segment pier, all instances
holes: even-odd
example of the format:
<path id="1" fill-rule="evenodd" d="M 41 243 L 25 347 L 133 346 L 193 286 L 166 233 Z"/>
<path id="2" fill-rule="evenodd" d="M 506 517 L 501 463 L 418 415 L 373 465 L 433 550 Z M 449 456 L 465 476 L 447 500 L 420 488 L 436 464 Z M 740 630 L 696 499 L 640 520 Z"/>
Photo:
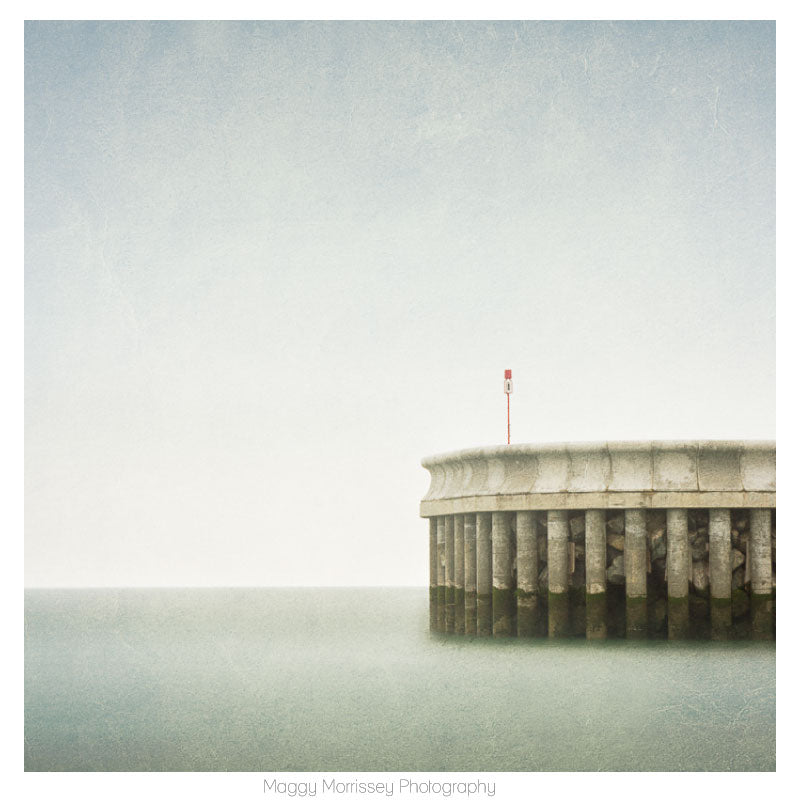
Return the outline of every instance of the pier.
<path id="1" fill-rule="evenodd" d="M 640 441 L 617 442 L 509 445 L 465 450 L 426 458 L 421 463 L 430 473 L 431 485 L 420 506 L 421 517 L 429 519 L 430 625 L 432 632 L 495 637 L 520 636 L 653 637 L 774 638 L 776 567 L 776 447 L 774 441 Z"/>

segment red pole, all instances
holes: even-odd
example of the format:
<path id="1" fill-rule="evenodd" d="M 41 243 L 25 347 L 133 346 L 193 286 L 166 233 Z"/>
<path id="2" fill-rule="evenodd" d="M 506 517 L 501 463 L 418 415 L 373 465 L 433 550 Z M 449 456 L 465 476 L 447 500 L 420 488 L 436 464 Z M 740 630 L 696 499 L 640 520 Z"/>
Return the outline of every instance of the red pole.
<path id="1" fill-rule="evenodd" d="M 504 377 L 504 390 L 507 396 L 507 444 L 510 444 L 510 394 L 513 390 L 512 377 L 512 370 L 506 369 Z"/>

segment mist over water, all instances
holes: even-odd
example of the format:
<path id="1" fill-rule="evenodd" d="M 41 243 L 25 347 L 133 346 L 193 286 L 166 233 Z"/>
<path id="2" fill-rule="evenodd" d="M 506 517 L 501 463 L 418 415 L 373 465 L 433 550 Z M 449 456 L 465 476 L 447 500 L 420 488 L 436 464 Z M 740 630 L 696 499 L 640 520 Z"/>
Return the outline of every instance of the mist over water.
<path id="1" fill-rule="evenodd" d="M 443 637 L 429 634 L 427 589 L 199 589 L 27 590 L 25 605 L 25 770 L 314 771 L 775 770 L 775 647 L 773 642 L 727 642 L 488 640 Z"/>

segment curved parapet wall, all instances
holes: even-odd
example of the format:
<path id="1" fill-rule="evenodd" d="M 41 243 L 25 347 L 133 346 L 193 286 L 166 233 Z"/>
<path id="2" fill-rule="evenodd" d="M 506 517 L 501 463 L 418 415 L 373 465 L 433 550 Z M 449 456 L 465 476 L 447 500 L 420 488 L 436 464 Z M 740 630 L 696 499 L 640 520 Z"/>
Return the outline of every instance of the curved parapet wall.
<path id="1" fill-rule="evenodd" d="M 423 459 L 422 464 L 431 474 L 431 485 L 419 508 L 422 518 L 457 513 L 567 509 L 642 508 L 775 508 L 776 445 L 774 441 L 640 441 L 498 446 L 464 450 Z"/>

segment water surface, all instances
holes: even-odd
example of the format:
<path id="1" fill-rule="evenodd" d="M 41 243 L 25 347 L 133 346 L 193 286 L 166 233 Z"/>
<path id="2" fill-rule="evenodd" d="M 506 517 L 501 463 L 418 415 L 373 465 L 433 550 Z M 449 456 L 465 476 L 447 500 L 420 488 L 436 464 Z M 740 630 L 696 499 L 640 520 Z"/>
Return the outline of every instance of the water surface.
<path id="1" fill-rule="evenodd" d="M 731 642 L 483 640 L 429 634 L 428 589 L 245 589 L 27 590 L 25 597 L 25 764 L 26 770 L 316 771 L 775 770 L 775 646 L 773 642 Z"/>

